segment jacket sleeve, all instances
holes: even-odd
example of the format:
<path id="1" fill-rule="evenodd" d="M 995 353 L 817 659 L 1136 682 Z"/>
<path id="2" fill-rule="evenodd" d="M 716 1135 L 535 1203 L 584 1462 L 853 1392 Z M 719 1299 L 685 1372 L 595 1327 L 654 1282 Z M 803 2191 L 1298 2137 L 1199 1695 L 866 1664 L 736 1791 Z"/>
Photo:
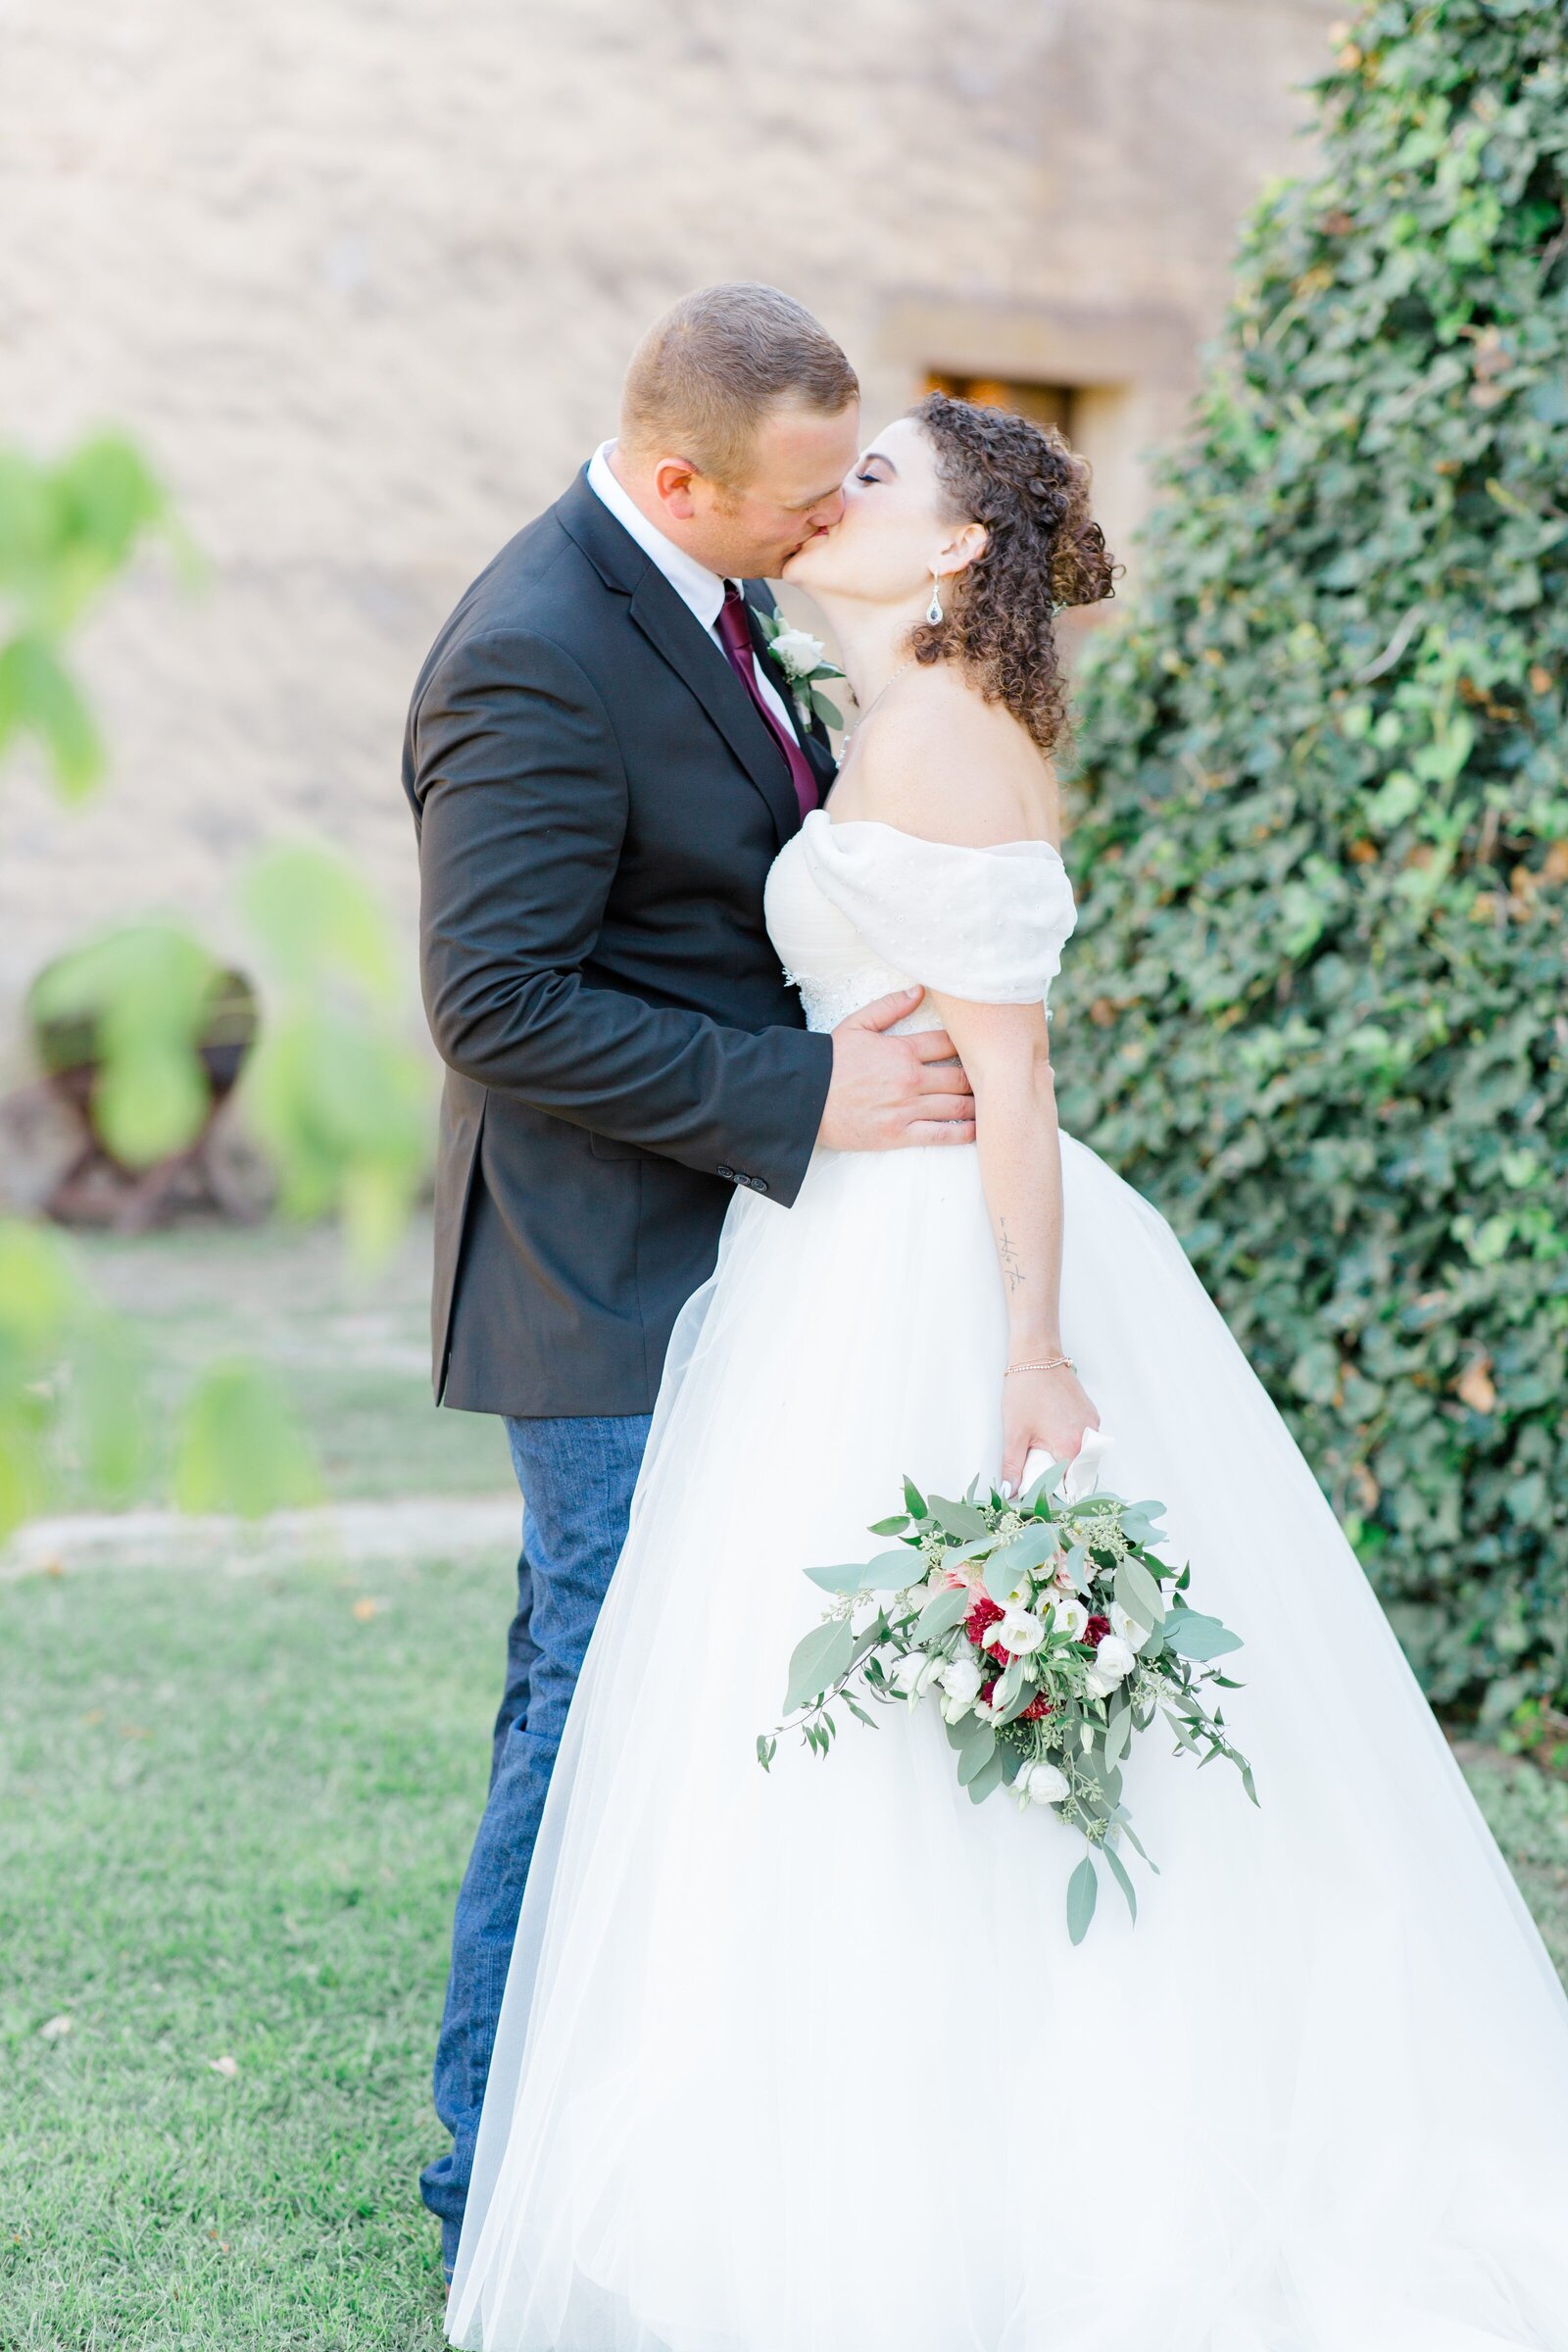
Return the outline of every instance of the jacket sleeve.
<path id="1" fill-rule="evenodd" d="M 613 730 L 589 679 L 568 654 L 537 634 L 512 633 L 457 643 L 427 680 L 413 722 L 421 885 L 421 976 L 426 1012 L 439 1054 L 453 1070 L 540 1110 L 708 1173 L 735 1174 L 785 1202 L 794 1200 L 814 1142 L 832 1069 L 831 1041 L 779 1025 L 753 1033 L 585 982 L 582 967 L 595 947 L 627 822 L 627 788 Z"/>

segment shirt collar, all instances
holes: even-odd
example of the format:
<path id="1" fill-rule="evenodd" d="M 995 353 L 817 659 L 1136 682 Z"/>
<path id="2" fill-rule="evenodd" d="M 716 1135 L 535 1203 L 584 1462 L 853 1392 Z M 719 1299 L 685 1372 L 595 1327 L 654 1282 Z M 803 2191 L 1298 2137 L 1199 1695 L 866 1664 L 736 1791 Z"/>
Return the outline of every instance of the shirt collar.
<path id="1" fill-rule="evenodd" d="M 634 503 L 610 466 L 609 454 L 614 444 L 609 440 L 598 449 L 589 463 L 587 476 L 589 488 L 649 557 L 707 630 L 713 630 L 724 601 L 726 583 L 666 537 Z"/>

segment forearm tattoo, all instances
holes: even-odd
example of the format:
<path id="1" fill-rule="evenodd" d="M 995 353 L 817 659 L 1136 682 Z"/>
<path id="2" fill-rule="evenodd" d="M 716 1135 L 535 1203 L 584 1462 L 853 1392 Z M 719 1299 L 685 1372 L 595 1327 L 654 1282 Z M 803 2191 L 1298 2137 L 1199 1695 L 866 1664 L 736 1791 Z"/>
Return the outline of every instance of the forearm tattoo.
<path id="1" fill-rule="evenodd" d="M 1000 1222 L 999 1256 L 1009 1295 L 1013 1294 L 1024 1285 L 1026 1279 L 1020 1254 L 1008 1236 L 1004 1218 Z"/>

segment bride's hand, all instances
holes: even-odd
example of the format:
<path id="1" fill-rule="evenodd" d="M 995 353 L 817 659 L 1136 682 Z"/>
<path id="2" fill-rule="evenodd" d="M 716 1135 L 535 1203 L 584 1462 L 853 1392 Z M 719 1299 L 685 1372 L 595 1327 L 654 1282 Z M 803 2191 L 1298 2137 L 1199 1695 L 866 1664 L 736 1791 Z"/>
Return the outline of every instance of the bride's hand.
<path id="1" fill-rule="evenodd" d="M 1060 1367 L 1048 1371 L 1011 1373 L 1003 1382 L 1003 1479 L 1004 1487 L 1015 1494 L 1021 1487 L 1024 1465 L 1031 1451 L 1039 1447 L 1052 1462 L 1067 1460 L 1078 1454 L 1086 1430 L 1100 1428 L 1099 1413 L 1071 1368 Z"/>

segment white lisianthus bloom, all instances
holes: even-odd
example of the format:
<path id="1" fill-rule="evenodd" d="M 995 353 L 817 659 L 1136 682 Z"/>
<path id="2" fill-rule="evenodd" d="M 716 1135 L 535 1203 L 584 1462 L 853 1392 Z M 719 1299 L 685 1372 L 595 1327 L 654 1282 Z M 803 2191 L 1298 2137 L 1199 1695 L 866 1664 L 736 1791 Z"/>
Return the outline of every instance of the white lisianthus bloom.
<path id="1" fill-rule="evenodd" d="M 1080 1641 L 1087 1627 L 1088 1613 L 1076 1595 L 1070 1592 L 1057 1594 L 1054 1599 L 1054 1631 L 1067 1633 L 1073 1641 Z"/>
<path id="2" fill-rule="evenodd" d="M 1041 1760 L 1027 1766 L 1019 1779 L 1019 1786 L 1032 1803 L 1057 1804 L 1068 1796 L 1071 1788 L 1067 1778 L 1055 1765 Z"/>
<path id="3" fill-rule="evenodd" d="M 921 1679 L 930 1663 L 920 1652 L 906 1652 L 898 1656 L 891 1670 L 890 1680 L 895 1690 L 902 1695 L 912 1697 L 918 1696 Z"/>
<path id="4" fill-rule="evenodd" d="M 938 1678 L 949 1697 L 967 1706 L 978 1696 L 984 1677 L 972 1656 L 960 1656 L 943 1664 Z"/>
<path id="5" fill-rule="evenodd" d="M 1135 1652 L 1141 1651 L 1150 1638 L 1150 1630 L 1128 1615 L 1119 1603 L 1112 1601 L 1107 1611 L 1114 1635 L 1126 1643 Z"/>
<path id="6" fill-rule="evenodd" d="M 1040 1618 L 1026 1610 L 1008 1608 L 1001 1621 L 990 1629 L 989 1640 L 1014 1655 L 1028 1654 L 1040 1646 L 1045 1635 L 1045 1626 Z"/>
<path id="7" fill-rule="evenodd" d="M 769 651 L 791 680 L 807 677 L 821 664 L 824 651 L 823 643 L 806 631 L 795 627 L 783 627 L 772 637 Z"/>
<path id="8" fill-rule="evenodd" d="M 941 1703 L 941 1710 L 944 1720 L 950 1724 L 956 1724 L 965 1715 L 971 1711 L 971 1701 L 946 1696 Z"/>
<path id="9" fill-rule="evenodd" d="M 1136 1661 L 1134 1652 L 1126 1642 L 1112 1634 L 1104 1637 L 1100 1643 L 1087 1677 L 1088 1688 L 1095 1696 L 1102 1698 L 1110 1695 L 1132 1671 Z"/>
<path id="10" fill-rule="evenodd" d="M 926 1655 L 922 1653 L 920 1657 L 919 1673 L 915 1688 L 919 1696 L 923 1696 L 935 1687 L 939 1686 L 946 1661 L 939 1656 Z"/>

